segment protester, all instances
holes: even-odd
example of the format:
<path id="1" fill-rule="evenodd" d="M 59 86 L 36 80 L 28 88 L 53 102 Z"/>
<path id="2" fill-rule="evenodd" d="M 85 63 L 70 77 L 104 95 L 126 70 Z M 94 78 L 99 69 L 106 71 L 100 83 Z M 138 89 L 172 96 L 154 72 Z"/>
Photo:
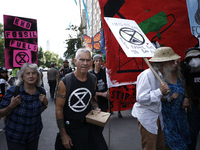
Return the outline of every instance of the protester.
<path id="1" fill-rule="evenodd" d="M 7 142 L 8 150 L 38 150 L 38 143 L 40 134 L 43 127 L 41 119 L 41 114 L 47 107 L 48 101 L 45 95 L 45 90 L 41 86 L 41 80 L 40 73 L 36 64 L 31 64 L 25 63 L 21 68 L 19 74 L 16 84 L 18 86 L 13 86 L 9 88 L 4 96 L 0 105 L 0 109 L 5 109 L 3 108 L 9 107 L 12 101 L 18 101 L 18 103 L 22 102 L 6 114 L 7 118 L 5 126 L 5 133 Z M 18 90 L 17 96 L 15 96 L 17 88 Z"/>
<path id="2" fill-rule="evenodd" d="M 72 72 L 72 68 L 70 66 L 69 68 L 69 63 L 67 59 L 63 61 L 63 65 L 59 70 L 59 79 L 60 79 L 66 75 L 67 74 L 71 72 Z"/>
<path id="3" fill-rule="evenodd" d="M 107 87 L 106 74 L 105 69 L 107 68 L 102 69 L 101 67 L 102 63 L 102 56 L 100 54 L 96 54 L 95 56 L 94 54 L 93 60 L 94 64 L 94 68 L 89 72 L 93 74 L 96 76 L 97 80 L 96 95 L 97 95 L 98 103 L 99 107 L 102 111 L 107 112 L 108 108 L 108 100 L 110 95 Z"/>
<path id="4" fill-rule="evenodd" d="M 2 100 L 3 96 L 4 96 L 6 91 L 9 87 L 10 86 L 8 82 L 7 83 L 8 79 L 8 74 L 6 73 L 8 73 L 7 69 L 4 68 L 6 67 L 1 67 L 0 70 L 0 103 Z M 3 129 L 0 129 L 0 131 L 3 131 Z M 1 120 L 1 116 L 0 118 Z"/>
<path id="5" fill-rule="evenodd" d="M 189 125 L 187 117 L 187 114 L 184 108 L 190 107 L 189 106 L 189 100 L 186 93 L 185 88 L 185 82 L 180 71 L 180 61 L 179 59 L 175 60 L 170 60 L 165 62 L 157 63 L 157 67 L 161 69 L 161 66 L 165 66 L 163 70 L 163 75 L 170 89 L 170 92 L 167 98 L 162 99 L 162 112 L 164 124 L 164 128 L 165 142 L 167 146 L 166 150 L 188 150 L 188 146 L 191 142 L 189 130 Z M 155 58 L 151 60 L 152 62 L 158 60 Z"/>
<path id="6" fill-rule="evenodd" d="M 50 95 L 52 100 L 54 100 L 54 95 L 57 82 L 58 78 L 58 70 L 54 68 L 55 64 L 53 63 L 52 62 L 51 67 L 48 71 L 47 74 L 47 78 L 50 89 Z"/>
<path id="7" fill-rule="evenodd" d="M 134 105 L 132 111 L 132 115 L 138 119 L 138 124 L 141 136 L 141 140 L 142 148 L 144 150 L 156 150 L 156 149 L 160 150 L 165 149 L 165 143 L 163 127 L 164 129 L 163 120 L 163 119 L 161 111 L 161 98 L 164 98 L 168 96 L 169 92 L 169 88 L 166 82 L 164 82 L 160 83 L 159 81 L 153 73 L 151 69 L 149 68 L 144 71 L 137 76 L 136 97 L 136 101 L 137 101 Z M 171 48 L 167 47 L 163 47 L 156 49 L 154 56 L 149 60 L 155 63 L 152 64 L 155 69 L 160 77 L 163 81 L 165 80 L 163 76 L 165 72 L 163 71 L 165 67 L 164 62 L 178 59 L 181 56 L 176 55 Z M 162 64 L 160 68 L 156 69 L 156 64 L 162 62 L 164 63 Z M 157 61 L 153 61 L 156 57 Z"/>
<path id="8" fill-rule="evenodd" d="M 39 68 L 39 72 L 41 73 L 41 79 L 42 83 L 41 86 L 44 87 L 43 77 L 44 75 L 43 76 L 43 72 L 42 68 Z"/>
<path id="9" fill-rule="evenodd" d="M 0 70 L 0 103 L 2 99 L 2 98 L 4 95 L 6 91 L 10 86 L 8 82 L 7 83 L 8 79 L 8 74 L 6 73 L 8 73 L 7 69 L 4 68 L 6 67 L 1 67 Z"/>
<path id="10" fill-rule="evenodd" d="M 56 114 L 57 124 L 60 132 L 57 136 L 55 145 L 55 149 L 58 150 L 72 149 L 79 150 L 108 150 L 107 146 L 101 131 L 100 132 L 99 127 L 92 124 L 86 122 L 86 115 L 93 109 L 100 111 L 97 104 L 94 99 L 96 98 L 95 91 L 96 84 L 96 80 L 95 76 L 88 72 L 89 68 L 91 65 L 91 55 L 89 50 L 81 48 L 76 53 L 74 61 L 77 68 L 74 72 L 66 75 L 59 83 L 57 92 L 56 97 Z"/>
<path id="11" fill-rule="evenodd" d="M 188 111 L 188 119 L 189 123 L 190 131 L 191 136 L 192 144 L 189 145 L 189 150 L 194 150 L 196 149 L 197 141 L 199 133 L 200 127 L 200 48 L 196 47 L 192 47 L 194 48 L 190 48 L 186 51 L 186 55 L 185 57 L 183 62 L 182 60 L 182 66 L 183 74 L 185 78 L 186 82 L 186 88 L 188 96 L 190 100 L 191 107 Z"/>

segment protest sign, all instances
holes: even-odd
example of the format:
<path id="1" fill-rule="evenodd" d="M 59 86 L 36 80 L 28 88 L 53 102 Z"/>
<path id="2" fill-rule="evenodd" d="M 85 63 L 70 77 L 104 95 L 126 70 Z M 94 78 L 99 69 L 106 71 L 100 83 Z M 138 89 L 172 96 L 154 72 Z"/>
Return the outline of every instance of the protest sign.
<path id="1" fill-rule="evenodd" d="M 37 35 L 37 21 L 34 19 L 20 17 L 14 16 L 4 15 L 4 22 L 5 50 L 5 66 L 7 69 L 20 67 L 25 63 L 36 63 L 37 65 L 37 48 L 38 50 L 37 40 L 38 36 Z"/>

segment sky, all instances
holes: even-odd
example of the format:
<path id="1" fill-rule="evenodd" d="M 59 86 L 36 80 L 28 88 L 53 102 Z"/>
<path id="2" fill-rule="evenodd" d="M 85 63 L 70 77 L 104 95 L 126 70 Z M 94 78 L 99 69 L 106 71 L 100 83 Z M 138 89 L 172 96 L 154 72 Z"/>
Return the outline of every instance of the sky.
<path id="1" fill-rule="evenodd" d="M 69 28 L 69 24 L 80 25 L 80 10 L 79 5 L 76 5 L 75 0 L 21 0 L 5 0 L 1 2 L 0 9 L 0 23 L 4 24 L 3 23 L 3 15 L 8 15 L 22 17 L 35 19 L 37 20 L 38 40 L 38 47 L 42 47 L 43 51 L 49 50 L 59 55 L 59 57 L 63 58 L 63 54 L 66 50 L 66 46 L 65 41 L 69 36 L 67 36 L 71 33 L 65 29 Z M 47 41 L 49 41 L 49 46 L 47 46 Z"/>

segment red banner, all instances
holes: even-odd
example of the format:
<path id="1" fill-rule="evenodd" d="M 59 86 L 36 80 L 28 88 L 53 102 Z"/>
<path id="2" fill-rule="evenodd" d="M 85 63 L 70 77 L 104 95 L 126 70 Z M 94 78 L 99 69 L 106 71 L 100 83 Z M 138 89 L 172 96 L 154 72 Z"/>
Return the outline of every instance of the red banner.
<path id="1" fill-rule="evenodd" d="M 191 34 L 188 17 L 186 2 L 185 0 L 173 1 L 175 0 L 156 0 L 152 1 L 142 0 L 99 0 L 101 11 L 104 33 L 107 50 L 106 57 L 106 64 L 108 76 L 108 87 L 114 87 L 123 85 L 132 84 L 136 79 L 138 74 L 142 71 L 147 68 L 147 66 L 142 58 L 128 58 L 123 51 L 119 45 L 105 21 L 103 17 L 111 17 L 135 20 L 151 42 L 163 46 L 169 46 L 173 48 L 176 53 L 182 57 L 181 60 L 185 57 L 185 51 L 190 47 L 192 47 L 198 44 L 198 40 Z"/>
<path id="2" fill-rule="evenodd" d="M 125 86 L 115 87 L 110 88 L 110 102 L 111 110 L 114 111 L 120 111 L 127 110 L 132 108 L 134 103 L 135 103 L 136 92 L 135 89 L 135 85 L 123 85 Z"/>
<path id="3" fill-rule="evenodd" d="M 150 41 L 156 45 L 164 46 L 168 46 L 172 47 L 177 54 L 181 56 L 181 61 L 185 55 L 185 51 L 189 48 L 197 45 L 198 41 L 191 33 L 189 24 L 187 8 L 185 0 L 180 0 L 176 1 L 172 0 L 152 0 L 154 1 L 146 0 L 99 0 L 105 39 L 107 49 L 106 54 L 106 65 L 107 71 L 108 87 L 116 87 L 114 88 L 110 88 L 111 92 L 111 105 L 113 110 L 123 110 L 124 107 L 130 108 L 130 104 L 134 103 L 135 99 L 135 94 L 133 94 L 129 97 L 123 96 L 119 94 L 124 92 L 124 85 L 133 84 L 136 80 L 138 74 L 148 67 L 142 58 L 128 58 L 122 49 L 119 45 L 104 19 L 104 17 L 110 17 L 127 19 L 134 20 L 140 27 Z M 125 98 L 123 101 L 121 97 Z M 131 90 L 134 91 L 135 87 Z M 128 89 L 130 88 L 126 86 Z"/>

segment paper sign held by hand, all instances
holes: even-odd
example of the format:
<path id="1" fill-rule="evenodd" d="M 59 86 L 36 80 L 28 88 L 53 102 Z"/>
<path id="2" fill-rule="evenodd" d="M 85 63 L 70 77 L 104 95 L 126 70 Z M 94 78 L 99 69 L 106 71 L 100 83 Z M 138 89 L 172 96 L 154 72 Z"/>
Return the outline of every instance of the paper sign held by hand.
<path id="1" fill-rule="evenodd" d="M 115 18 L 105 17 L 104 18 L 105 20 L 115 37 L 127 56 L 128 57 L 151 57 L 153 56 L 156 49 L 146 36 L 142 31 L 136 22 L 132 20 Z"/>

